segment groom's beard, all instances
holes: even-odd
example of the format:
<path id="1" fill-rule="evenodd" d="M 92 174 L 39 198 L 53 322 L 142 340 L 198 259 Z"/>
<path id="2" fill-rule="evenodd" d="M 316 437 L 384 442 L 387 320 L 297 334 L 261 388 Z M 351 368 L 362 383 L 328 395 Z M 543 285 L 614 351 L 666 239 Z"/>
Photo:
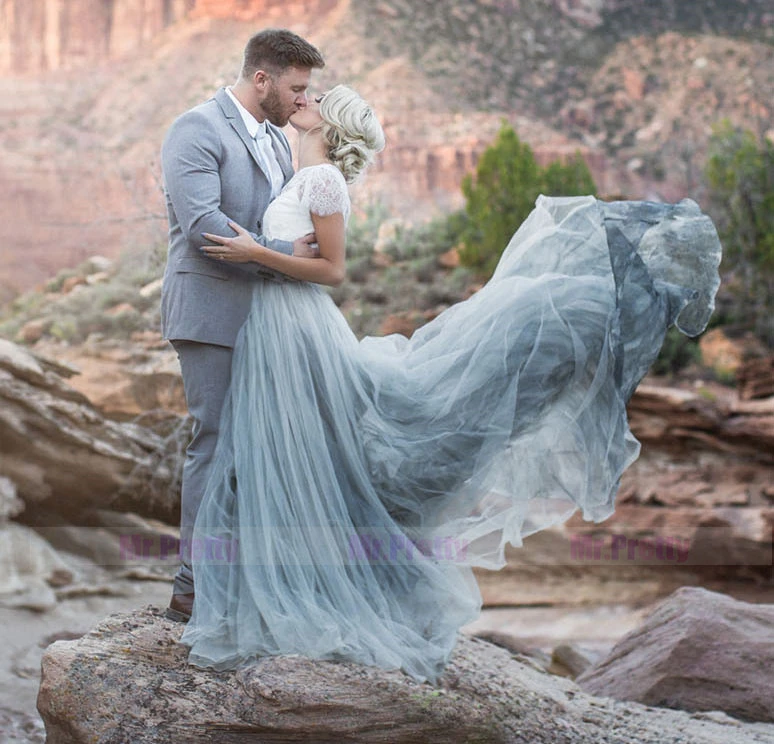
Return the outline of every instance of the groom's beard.
<path id="1" fill-rule="evenodd" d="M 270 122 L 276 126 L 283 127 L 287 124 L 290 116 L 296 112 L 297 108 L 294 103 L 291 110 L 287 111 L 283 109 L 283 105 L 281 97 L 277 89 L 272 85 L 261 105 L 263 111 Z"/>

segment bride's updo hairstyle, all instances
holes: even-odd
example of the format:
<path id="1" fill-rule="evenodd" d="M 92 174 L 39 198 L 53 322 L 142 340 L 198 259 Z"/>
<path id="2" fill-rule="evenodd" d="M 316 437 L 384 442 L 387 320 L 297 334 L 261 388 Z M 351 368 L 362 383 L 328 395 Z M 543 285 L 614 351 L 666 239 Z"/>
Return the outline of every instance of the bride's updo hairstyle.
<path id="1" fill-rule="evenodd" d="M 375 154 L 384 149 L 385 139 L 383 130 L 371 107 L 352 89 L 343 85 L 338 85 L 326 92 L 320 103 L 319 111 L 323 120 L 322 129 L 323 136 L 327 144 L 327 154 L 332 164 L 338 167 L 348 184 L 354 182 L 359 174 L 372 163 Z"/>

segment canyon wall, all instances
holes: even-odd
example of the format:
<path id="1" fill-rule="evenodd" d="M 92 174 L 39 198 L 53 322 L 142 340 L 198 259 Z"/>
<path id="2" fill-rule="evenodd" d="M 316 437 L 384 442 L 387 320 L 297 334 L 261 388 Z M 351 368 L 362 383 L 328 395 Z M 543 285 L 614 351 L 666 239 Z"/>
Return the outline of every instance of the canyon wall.
<path id="1" fill-rule="evenodd" d="M 507 120 L 543 163 L 581 151 L 602 195 L 673 201 L 689 196 L 701 202 L 706 145 L 714 123 L 723 119 L 774 138 L 774 45 L 760 42 L 774 29 L 774 14 L 764 12 L 770 0 L 705 0 L 700 11 L 674 0 L 491 0 L 442 4 L 413 0 L 0 0 L 0 217 L 5 227 L 0 283 L 0 303 L 95 252 L 112 256 L 165 243 L 166 225 L 157 155 L 165 132 L 175 117 L 236 78 L 244 41 L 260 27 L 292 27 L 324 53 L 327 67 L 313 74 L 312 91 L 321 91 L 341 81 L 352 84 L 374 105 L 386 129 L 387 147 L 366 179 L 352 191 L 356 211 L 378 201 L 388 212 L 414 222 L 461 205 L 460 183 Z M 728 25 L 735 36 L 710 33 Z M 692 33 L 664 29 L 671 24 Z"/>
<path id="2" fill-rule="evenodd" d="M 277 18 L 279 13 L 290 19 L 327 10 L 337 0 L 38 0 L 0 0 L 0 75 L 23 75 L 62 70 L 77 69 L 118 57 L 139 49 L 166 28 L 185 18 L 231 19 L 249 21 L 267 17 Z"/>
<path id="3" fill-rule="evenodd" d="M 109 0 L 102 2 L 85 0 L 0 0 L 0 74 L 26 74 L 77 68 L 122 55 L 139 47 L 151 39 L 161 30 L 187 14 L 194 7 L 194 0 Z"/>

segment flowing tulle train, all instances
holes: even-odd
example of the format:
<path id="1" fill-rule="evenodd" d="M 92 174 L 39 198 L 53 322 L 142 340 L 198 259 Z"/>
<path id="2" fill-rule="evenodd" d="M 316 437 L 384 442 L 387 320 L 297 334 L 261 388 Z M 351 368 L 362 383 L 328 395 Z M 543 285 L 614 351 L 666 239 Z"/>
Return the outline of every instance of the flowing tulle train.
<path id="1" fill-rule="evenodd" d="M 602 203 L 593 198 L 541 199 L 508 245 L 490 282 L 469 299 L 450 307 L 408 339 L 399 335 L 358 340 L 326 292 L 316 284 L 267 282 L 256 287 L 252 311 L 239 336 L 212 474 L 196 523 L 194 561 L 196 596 L 193 615 L 183 634 L 193 664 L 225 670 L 264 655 L 291 654 L 399 668 L 419 680 L 436 681 L 452 652 L 459 627 L 478 616 L 482 600 L 471 567 L 501 568 L 506 544 L 520 545 L 524 536 L 563 520 L 579 509 L 587 520 L 601 521 L 611 515 L 621 473 L 638 456 L 639 444 L 627 427 L 626 402 L 658 353 L 669 324 L 695 336 L 707 325 L 718 285 L 719 241 L 711 223 L 694 204 Z"/>

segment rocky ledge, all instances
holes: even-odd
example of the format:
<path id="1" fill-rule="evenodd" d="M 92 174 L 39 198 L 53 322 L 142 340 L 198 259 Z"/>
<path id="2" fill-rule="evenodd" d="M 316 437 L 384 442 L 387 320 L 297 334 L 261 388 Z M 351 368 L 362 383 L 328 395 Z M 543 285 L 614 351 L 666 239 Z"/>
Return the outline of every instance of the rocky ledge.
<path id="1" fill-rule="evenodd" d="M 774 665 L 774 606 L 752 604 L 700 588 L 685 588 L 678 590 L 652 612 L 641 625 L 619 641 L 608 656 L 579 676 L 578 683 L 588 693 L 684 710 L 721 710 L 743 720 L 774 722 L 774 679 L 770 671 Z"/>
<path id="2" fill-rule="evenodd" d="M 402 673 L 340 662 L 319 662 L 296 656 L 267 657 L 235 672 L 215 673 L 187 666 L 187 649 L 178 642 L 183 626 L 166 620 L 158 607 L 149 606 L 131 613 L 110 615 L 80 640 L 54 642 L 43 656 L 38 708 L 46 724 L 48 744 L 71 744 L 80 742 L 194 744 L 198 742 L 350 742 L 369 743 L 528 742 L 538 744 L 774 744 L 774 725 L 743 722 L 718 711 L 692 713 L 587 695 L 571 680 L 549 674 L 529 659 L 477 638 L 462 636 L 438 686 L 417 683 Z"/>

